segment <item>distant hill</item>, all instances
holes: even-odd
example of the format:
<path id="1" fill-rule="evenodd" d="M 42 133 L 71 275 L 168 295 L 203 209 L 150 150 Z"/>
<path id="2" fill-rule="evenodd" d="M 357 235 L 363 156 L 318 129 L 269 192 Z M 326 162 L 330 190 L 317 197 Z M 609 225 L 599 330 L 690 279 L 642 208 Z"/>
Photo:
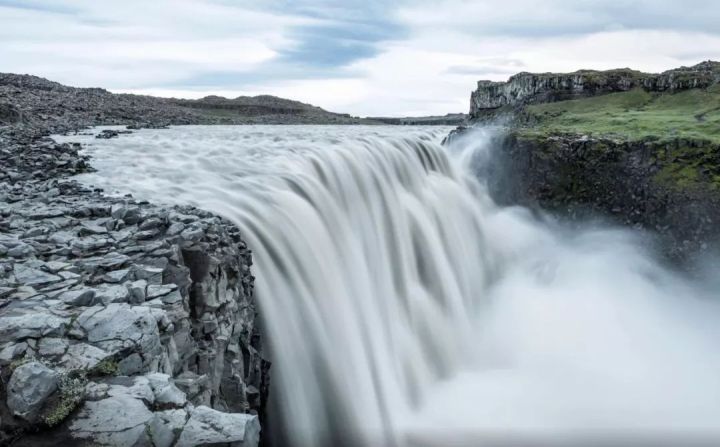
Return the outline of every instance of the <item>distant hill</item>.
<path id="1" fill-rule="evenodd" d="M 233 121 L 241 117 L 243 122 L 250 121 L 266 121 L 281 122 L 297 120 L 302 122 L 336 124 L 349 124 L 362 123 L 366 121 L 346 114 L 340 114 L 329 112 L 319 107 L 297 101 L 281 98 L 269 95 L 260 95 L 255 97 L 243 96 L 232 99 L 216 96 L 208 96 L 197 100 L 177 99 L 170 100 L 173 104 L 195 110 L 206 116 L 216 119 Z"/>
<path id="2" fill-rule="evenodd" d="M 231 99 L 211 96 L 196 100 L 165 98 L 128 94 L 115 94 L 100 88 L 78 88 L 66 86 L 37 76 L 0 73 L 0 125 L 23 123 L 52 131 L 63 131 L 83 126 L 120 124 L 142 126 L 154 126 L 190 124 L 373 124 L 377 122 L 342 114 L 333 113 L 314 106 L 295 101 L 266 95 Z"/>

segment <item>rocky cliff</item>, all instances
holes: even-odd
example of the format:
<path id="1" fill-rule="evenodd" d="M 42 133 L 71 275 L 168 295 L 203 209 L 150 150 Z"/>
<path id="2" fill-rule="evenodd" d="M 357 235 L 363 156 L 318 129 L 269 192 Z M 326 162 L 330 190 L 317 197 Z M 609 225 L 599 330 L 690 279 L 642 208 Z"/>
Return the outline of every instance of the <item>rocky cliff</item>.
<path id="1" fill-rule="evenodd" d="M 221 218 L 191 207 L 160 207 L 128 197 L 110 197 L 77 184 L 69 176 L 91 169 L 89 161 L 79 153 L 79 145 L 57 144 L 45 136 L 51 132 L 65 131 L 96 123 L 157 125 L 195 122 L 196 116 L 181 107 L 157 106 L 156 99 L 114 94 L 95 89 L 73 89 L 35 77 L 0 76 L 0 166 L 0 320 L 0 444 L 20 446 L 90 445 L 131 446 L 257 445 L 269 386 L 269 363 L 263 358 L 251 270 L 252 257 L 236 227 Z"/>
<path id="2" fill-rule="evenodd" d="M 514 75 L 506 82 L 478 81 L 477 88 L 471 95 L 470 104 L 470 114 L 472 118 L 480 118 L 501 108 L 515 108 L 523 105 L 567 100 L 641 88 L 653 92 L 676 91 L 694 88 L 704 88 L 720 82 L 720 62 L 706 61 L 691 67 L 682 67 L 657 74 L 648 74 L 626 68 L 606 71 L 584 70 L 564 74 L 548 73 L 537 74 L 524 72 Z"/>
<path id="3" fill-rule="evenodd" d="M 720 121 L 720 62 L 705 62 L 691 67 L 683 67 L 656 75 L 650 75 L 626 69 L 600 72 L 584 70 L 568 74 L 518 74 L 505 83 L 480 82 L 478 90 L 472 93 L 471 110 L 474 127 L 499 123 L 492 160 L 484 168 L 494 198 L 504 204 L 521 204 L 544 209 L 572 218 L 604 217 L 621 224 L 644 230 L 661 241 L 660 249 L 668 258 L 685 264 L 706 252 L 720 250 Z"/>

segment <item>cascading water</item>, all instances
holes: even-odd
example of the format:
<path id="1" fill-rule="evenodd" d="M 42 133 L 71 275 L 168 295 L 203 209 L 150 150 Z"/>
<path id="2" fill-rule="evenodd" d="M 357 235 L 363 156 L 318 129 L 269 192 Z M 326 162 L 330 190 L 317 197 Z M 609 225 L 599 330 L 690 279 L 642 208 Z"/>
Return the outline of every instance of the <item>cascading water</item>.
<path id="1" fill-rule="evenodd" d="M 487 138 L 479 133 L 443 148 L 439 143 L 449 129 L 373 127 L 282 126 L 194 127 L 141 131 L 122 138 L 88 145 L 97 173 L 85 175 L 83 181 L 152 200 L 195 204 L 228 217 L 239 226 L 255 255 L 256 291 L 273 355 L 272 418 L 282 420 L 283 442 L 299 445 L 506 445 L 552 443 L 562 439 L 578 445 L 589 439 L 625 439 L 670 433 L 705 440 L 720 434 L 720 315 L 714 290 L 691 283 L 660 267 L 635 244 L 633 233 L 597 227 L 575 232 L 537 219 L 521 208 L 497 208 L 467 167 L 480 155 L 488 156 Z"/>

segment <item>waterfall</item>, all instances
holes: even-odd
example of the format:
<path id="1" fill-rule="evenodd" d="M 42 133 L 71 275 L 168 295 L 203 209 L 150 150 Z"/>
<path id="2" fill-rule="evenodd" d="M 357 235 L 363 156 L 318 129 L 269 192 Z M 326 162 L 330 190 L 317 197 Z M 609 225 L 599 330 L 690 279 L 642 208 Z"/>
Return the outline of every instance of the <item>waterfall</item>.
<path id="1" fill-rule="evenodd" d="M 639 246 L 636 233 L 589 224 L 580 231 L 520 208 L 497 208 L 470 167 L 493 154 L 482 131 L 444 147 L 440 143 L 448 129 L 320 126 L 195 126 L 142 131 L 120 139 L 98 142 L 89 147 L 97 173 L 85 175 L 83 181 L 150 199 L 195 204 L 234 220 L 254 252 L 257 295 L 273 357 L 271 417 L 282 421 L 283 441 L 298 446 L 339 445 L 378 446 L 430 445 L 517 445 L 516 440 L 596 439 L 607 435 L 611 440 L 670 432 L 708 437 L 717 435 L 720 416 L 720 332 L 717 291 L 662 268 Z"/>

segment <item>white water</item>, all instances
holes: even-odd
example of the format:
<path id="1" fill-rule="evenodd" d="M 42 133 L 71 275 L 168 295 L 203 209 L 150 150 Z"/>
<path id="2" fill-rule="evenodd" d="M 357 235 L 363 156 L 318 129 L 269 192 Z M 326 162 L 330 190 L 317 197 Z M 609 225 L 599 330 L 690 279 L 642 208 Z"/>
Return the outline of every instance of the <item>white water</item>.
<path id="1" fill-rule="evenodd" d="M 74 136 L 63 139 L 87 142 L 97 173 L 82 176 L 83 181 L 151 200 L 195 204 L 236 221 L 255 254 L 256 291 L 273 351 L 272 390 L 276 411 L 281 411 L 287 441 L 297 445 L 580 445 L 670 441 L 669 445 L 720 439 L 720 317 L 717 288 L 690 283 L 659 266 L 637 246 L 634 234 L 614 229 L 567 230 L 556 224 L 538 221 L 522 208 L 496 208 L 467 167 L 472 156 L 493 156 L 484 134 L 444 149 L 439 142 L 449 129 L 382 127 L 285 126 L 195 127 L 140 131 L 111 141 Z"/>

